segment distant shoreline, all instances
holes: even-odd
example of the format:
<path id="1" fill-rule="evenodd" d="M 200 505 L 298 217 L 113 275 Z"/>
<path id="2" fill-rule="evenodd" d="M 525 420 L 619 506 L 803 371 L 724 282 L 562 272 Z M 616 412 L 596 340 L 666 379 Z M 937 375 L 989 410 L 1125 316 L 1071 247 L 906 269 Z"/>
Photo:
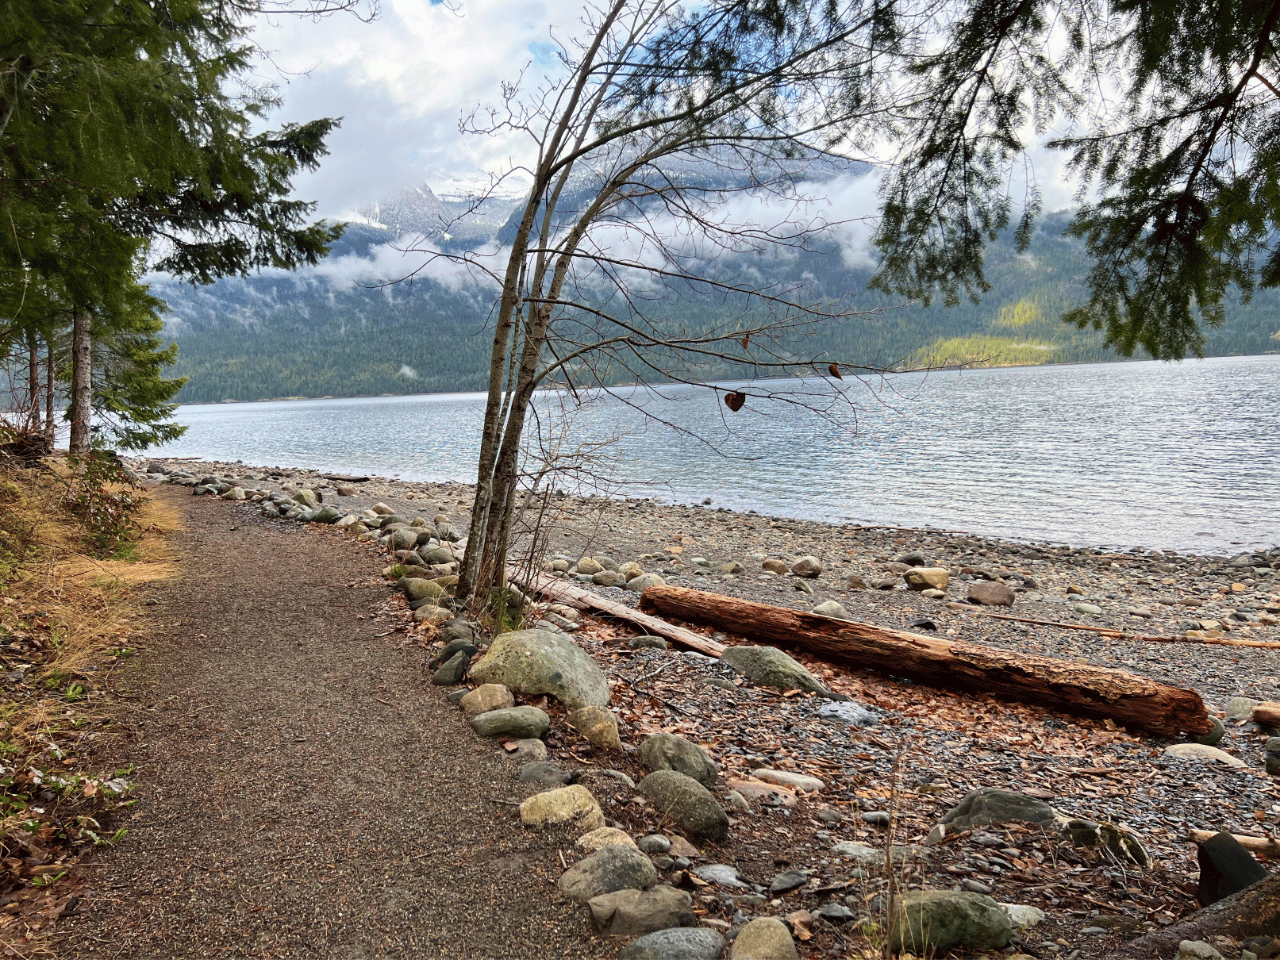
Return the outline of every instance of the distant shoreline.
<path id="1" fill-rule="evenodd" d="M 961 373 L 968 371 L 1079 367 L 1120 363 L 1160 363 L 1207 362 L 1220 359 L 1240 359 L 1250 357 L 1268 357 L 1280 355 L 1280 350 L 1259 354 L 1229 354 L 1201 358 L 1191 357 L 1178 361 L 1163 361 L 1150 359 L 1118 358 L 1102 360 L 1047 362 L 1035 364 L 1023 363 L 983 363 L 900 370 L 873 371 L 866 375 L 892 377 L 919 374 L 938 374 Z M 483 395 L 485 390 L 443 390 L 437 391 L 398 393 L 271 397 L 243 400 L 231 398 L 215 401 L 182 401 L 178 406 L 216 406 L 263 403 L 327 400 L 355 400 L 450 396 Z M 811 377 L 793 376 L 789 377 L 763 378 L 753 381 L 733 379 L 702 381 L 690 385 L 699 386 L 790 380 L 829 379 L 815 375 Z M 586 389 L 597 390 L 636 387 L 658 388 L 685 384 L 679 382 L 648 384 L 629 382 L 609 385 L 605 387 L 594 386 Z M 565 387 L 552 385 L 541 389 L 563 391 Z"/>

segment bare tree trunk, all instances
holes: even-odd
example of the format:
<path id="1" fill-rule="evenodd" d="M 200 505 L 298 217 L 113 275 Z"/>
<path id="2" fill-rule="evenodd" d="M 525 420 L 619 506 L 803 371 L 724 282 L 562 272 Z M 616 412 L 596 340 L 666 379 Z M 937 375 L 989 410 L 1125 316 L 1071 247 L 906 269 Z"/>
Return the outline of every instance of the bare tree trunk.
<path id="1" fill-rule="evenodd" d="M 91 410 L 92 358 L 90 313 L 86 310 L 77 306 L 73 311 L 72 367 L 71 428 L 69 447 L 72 455 L 83 455 L 88 453 L 90 448 L 89 422 Z"/>
<path id="2" fill-rule="evenodd" d="M 40 432 L 41 426 L 41 405 L 40 401 L 41 387 L 39 375 L 39 359 L 38 344 L 34 328 L 29 327 L 26 331 L 27 350 L 28 354 L 27 413 L 25 431 L 29 434 L 34 434 Z"/>
<path id="3" fill-rule="evenodd" d="M 47 341 L 45 381 L 45 403 L 44 434 L 47 450 L 53 451 L 56 439 L 55 407 L 56 391 L 56 372 L 55 368 L 56 354 L 53 335 L 49 334 Z"/>

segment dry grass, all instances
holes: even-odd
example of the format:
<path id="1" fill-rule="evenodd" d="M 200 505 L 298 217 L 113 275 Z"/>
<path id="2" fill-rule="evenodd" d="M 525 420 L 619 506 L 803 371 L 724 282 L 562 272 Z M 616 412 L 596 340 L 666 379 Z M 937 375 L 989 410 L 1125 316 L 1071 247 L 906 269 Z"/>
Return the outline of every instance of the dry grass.
<path id="1" fill-rule="evenodd" d="M 29 957 L 43 952 L 40 932 L 65 909 L 79 885 L 72 868 L 80 853 L 96 842 L 111 842 L 110 813 L 127 802 L 121 771 L 92 771 L 87 756 L 92 736 L 110 725 L 108 686 L 113 668 L 129 657 L 147 622 L 139 586 L 175 575 L 176 565 L 165 534 L 180 525 L 176 514 L 151 501 L 144 501 L 133 511 L 134 535 L 110 559 L 91 556 L 92 535 L 67 507 L 72 488 L 65 465 L 33 469 L 0 463 L 0 954 Z"/>

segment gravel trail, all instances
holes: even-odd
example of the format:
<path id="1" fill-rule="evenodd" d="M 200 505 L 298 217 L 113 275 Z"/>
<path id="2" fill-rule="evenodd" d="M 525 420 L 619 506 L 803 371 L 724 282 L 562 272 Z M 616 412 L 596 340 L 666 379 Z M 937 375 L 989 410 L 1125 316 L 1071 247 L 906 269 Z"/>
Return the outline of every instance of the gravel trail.
<path id="1" fill-rule="evenodd" d="M 402 621 L 378 614 L 390 595 L 372 550 L 331 531 L 258 521 L 237 505 L 193 499 L 186 490 L 158 488 L 150 495 L 173 503 L 187 527 L 174 535 L 185 574 L 154 588 L 156 633 L 142 642 L 124 693 L 131 704 L 101 762 L 132 767 L 140 799 L 124 842 L 91 860 L 84 903 L 63 924 L 57 950 L 62 956 L 596 957 L 613 951 L 590 930 L 585 910 L 553 894 L 565 837 L 526 833 L 516 823 L 514 806 L 529 791 L 516 781 L 508 761 L 470 732 L 439 689 L 424 681 L 427 650 L 395 629 Z"/>

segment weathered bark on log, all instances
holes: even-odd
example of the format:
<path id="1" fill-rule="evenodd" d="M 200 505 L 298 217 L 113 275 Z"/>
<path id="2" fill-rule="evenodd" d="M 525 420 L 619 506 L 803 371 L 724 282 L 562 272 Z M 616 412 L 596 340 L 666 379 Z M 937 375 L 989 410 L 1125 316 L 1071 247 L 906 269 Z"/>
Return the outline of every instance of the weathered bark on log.
<path id="1" fill-rule="evenodd" d="M 1210 724 L 1205 706 L 1197 693 L 1115 670 L 1028 655 L 960 641 L 920 635 L 671 586 L 660 586 L 644 591 L 640 610 L 716 627 L 758 641 L 797 647 L 829 660 L 840 661 L 945 688 L 986 693 L 1070 713 L 1107 719 L 1159 736 L 1208 732 Z"/>
<path id="2" fill-rule="evenodd" d="M 1280 702 L 1267 701 L 1257 704 L 1251 711 L 1250 720 L 1268 728 L 1280 727 Z"/>
<path id="3" fill-rule="evenodd" d="M 1165 928 L 1153 931 L 1123 945 L 1107 956 L 1105 960 L 1163 960 L 1177 955 L 1179 943 L 1184 940 L 1207 940 L 1220 935 L 1238 938 L 1273 934 L 1280 926 L 1280 872 L 1275 872 L 1259 882 L 1193 914 L 1184 920 Z"/>
<path id="4" fill-rule="evenodd" d="M 652 635 L 661 636 L 680 645 L 718 659 L 726 646 L 698 633 L 676 626 L 658 618 L 641 613 L 624 604 L 609 600 L 560 579 L 539 575 L 529 578 L 512 567 L 508 567 L 509 580 L 554 602 L 559 602 L 578 609 L 591 611 L 628 622 Z"/>
<path id="5" fill-rule="evenodd" d="M 1280 649 L 1280 641 L 1263 641 L 1209 636 L 1197 637 L 1188 637 L 1184 635 L 1154 635 L 1133 633 L 1112 628 L 1067 622 L 1038 619 L 997 613 L 965 603 L 953 602 L 946 605 L 949 610 L 996 619 L 1032 625 L 1047 626 L 1060 629 L 1089 632 L 1103 636 L 1132 641 L 1167 643 L 1192 643 L 1206 645 L 1238 646 L 1265 649 Z"/>
<path id="6" fill-rule="evenodd" d="M 1280 856 L 1280 840 L 1236 834 L 1232 834 L 1235 840 L 1243 847 L 1253 853 L 1262 855 L 1272 858 Z M 1217 835 L 1217 831 L 1192 829 L 1189 834 L 1191 839 L 1198 844 L 1206 841 Z"/>

